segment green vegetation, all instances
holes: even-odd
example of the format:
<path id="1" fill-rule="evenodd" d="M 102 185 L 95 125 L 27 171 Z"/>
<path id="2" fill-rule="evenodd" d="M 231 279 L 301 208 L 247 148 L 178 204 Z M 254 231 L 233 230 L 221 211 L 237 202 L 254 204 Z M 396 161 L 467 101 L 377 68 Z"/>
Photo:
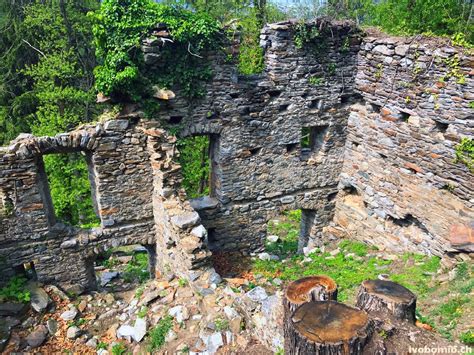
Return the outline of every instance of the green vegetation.
<path id="1" fill-rule="evenodd" d="M 147 253 L 142 253 L 138 254 L 135 254 L 130 262 L 126 266 L 123 276 L 124 281 L 129 283 L 137 281 L 140 283 L 142 283 L 149 279 L 150 276 L 148 270 L 148 266 L 149 258 Z"/>
<path id="2" fill-rule="evenodd" d="M 113 95 L 135 101 L 148 96 L 154 83 L 163 88 L 171 88 L 177 84 L 186 97 L 195 98 L 203 94 L 200 83 L 211 78 L 210 69 L 199 55 L 202 51 L 216 48 L 219 43 L 218 35 L 220 28 L 219 24 L 209 16 L 200 12 L 193 12 L 179 6 L 171 6 L 156 3 L 150 0 L 104 0 L 101 5 L 100 10 L 91 15 L 94 21 L 93 30 L 97 52 L 100 63 L 94 70 L 97 90 L 107 95 Z M 154 25 L 165 22 L 170 33 L 173 43 L 163 47 L 161 53 L 163 62 L 174 64 L 162 66 L 158 73 L 145 75 L 145 67 L 143 59 L 143 54 L 140 48 L 141 41 Z"/>
<path id="3" fill-rule="evenodd" d="M 474 172 L 474 139 L 468 138 L 466 137 L 461 139 L 461 141 L 455 148 L 455 162 L 459 162 L 463 164 L 472 172 Z"/>
<path id="4" fill-rule="evenodd" d="M 219 332 L 225 331 L 229 329 L 229 321 L 226 319 L 221 318 L 217 318 L 214 320 L 215 326 L 215 330 Z"/>
<path id="5" fill-rule="evenodd" d="M 100 349 L 107 350 L 108 346 L 108 344 L 104 342 L 100 341 L 102 342 L 99 342 L 96 348 L 96 350 L 102 350 Z"/>
<path id="6" fill-rule="evenodd" d="M 266 251 L 280 256 L 280 260 L 263 261 L 258 259 L 253 261 L 252 273 L 264 275 L 263 280 L 270 280 L 276 278 L 286 281 L 294 280 L 305 276 L 322 274 L 330 276 L 337 282 L 339 291 L 339 300 L 353 302 L 358 288 L 361 282 L 367 279 L 375 279 L 381 274 L 388 274 L 391 280 L 401 284 L 414 292 L 419 300 L 418 305 L 417 318 L 422 322 L 430 325 L 443 336 L 452 340 L 460 319 L 474 309 L 474 301 L 470 296 L 474 286 L 472 275 L 474 267 L 466 262 L 458 263 L 454 280 L 442 285 L 435 278 L 441 267 L 440 257 L 406 253 L 400 256 L 395 260 L 386 260 L 378 256 L 376 249 L 361 242 L 349 240 L 343 240 L 337 244 L 338 253 L 322 252 L 319 248 L 306 257 L 297 253 L 299 229 L 301 218 L 301 210 L 287 212 L 278 220 L 274 220 L 269 223 L 267 233 L 278 235 L 280 239 L 275 243 L 267 243 Z M 459 334 L 460 341 L 469 341 L 470 332 Z M 438 299 L 443 301 L 433 307 L 432 299 Z M 248 287 L 253 289 L 258 283 L 251 283 Z"/>
<path id="7" fill-rule="evenodd" d="M 0 302 L 4 302 L 8 301 L 15 302 L 28 303 L 30 300 L 30 292 L 26 289 L 27 279 L 23 277 L 19 276 L 15 276 L 9 280 L 6 286 L 0 289 Z"/>
<path id="8" fill-rule="evenodd" d="M 148 312 L 148 308 L 145 306 L 141 307 L 141 308 L 137 314 L 138 317 L 141 318 L 145 318 Z"/>
<path id="9" fill-rule="evenodd" d="M 122 355 L 126 353 L 127 351 L 127 350 L 126 346 L 122 343 L 118 343 L 114 345 L 113 345 L 111 350 L 112 354 L 113 355 Z"/>
<path id="10" fill-rule="evenodd" d="M 184 278 L 180 278 L 178 281 L 178 285 L 181 287 L 184 287 L 188 285 L 188 280 Z"/>
<path id="11" fill-rule="evenodd" d="M 88 175 L 88 170 L 85 159 L 78 153 L 50 155 L 44 157 L 45 168 L 47 176 L 56 216 L 61 220 L 66 221 L 73 225 L 88 228 L 99 226 L 100 222 L 94 210 L 91 195 L 91 187 Z"/>
<path id="12" fill-rule="evenodd" d="M 205 135 L 203 136 L 197 136 L 179 139 L 177 143 L 177 147 L 180 153 L 179 160 L 182 167 L 183 182 L 182 184 L 186 191 L 189 198 L 194 198 L 209 195 L 209 191 L 210 157 L 209 136 Z"/>
<path id="13" fill-rule="evenodd" d="M 168 333 L 172 328 L 173 324 L 173 318 L 170 316 L 166 316 L 162 318 L 154 328 L 150 330 L 149 335 L 149 340 L 148 351 L 153 352 L 158 351 L 165 343 L 165 338 Z"/>
<path id="14" fill-rule="evenodd" d="M 474 345 L 474 331 L 470 330 L 463 333 L 459 336 L 460 341 L 465 344 L 468 345 Z"/>

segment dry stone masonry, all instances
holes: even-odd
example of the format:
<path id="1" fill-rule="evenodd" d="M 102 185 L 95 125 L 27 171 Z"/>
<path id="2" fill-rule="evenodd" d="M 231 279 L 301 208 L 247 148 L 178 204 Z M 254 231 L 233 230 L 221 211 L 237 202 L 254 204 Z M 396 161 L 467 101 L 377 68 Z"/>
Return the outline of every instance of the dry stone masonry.
<path id="1" fill-rule="evenodd" d="M 156 120 L 144 120 L 137 110 L 121 114 L 119 118 L 52 137 L 21 136 L 0 151 L 0 274 L 2 283 L 26 264 L 32 263 L 40 281 L 79 291 L 96 287 L 92 262 L 102 250 L 123 245 L 142 244 L 150 251 L 152 272 L 175 272 L 204 287 L 219 279 L 208 262 L 212 250 L 259 251 L 264 245 L 267 222 L 284 211 L 303 209 L 300 249 L 320 245 L 325 238 L 346 235 L 394 251 L 419 251 L 437 255 L 457 251 L 473 251 L 473 176 L 465 166 L 454 162 L 454 148 L 462 137 L 473 137 L 473 58 L 463 49 L 455 48 L 440 40 L 396 38 L 362 33 L 350 23 L 317 20 L 306 25 L 321 33 L 311 43 L 299 48 L 295 45 L 295 23 L 285 22 L 264 26 L 261 35 L 261 44 L 265 50 L 265 71 L 257 76 L 241 76 L 223 52 L 208 55 L 213 64 L 214 79 L 206 85 L 206 96 L 198 102 L 189 103 L 178 93 L 160 90 L 156 95 L 162 102 L 162 110 Z M 66 154 L 81 152 L 87 161 L 95 207 L 102 227 L 85 230 L 65 225 L 55 218 L 42 158 L 45 154 Z M 210 140 L 211 184 L 209 196 L 189 201 L 181 187 L 181 172 L 177 160 L 176 138 L 166 130 L 177 131 L 180 137 L 208 135 Z M 143 48 L 149 70 L 159 72 L 159 41 L 147 41 Z"/>

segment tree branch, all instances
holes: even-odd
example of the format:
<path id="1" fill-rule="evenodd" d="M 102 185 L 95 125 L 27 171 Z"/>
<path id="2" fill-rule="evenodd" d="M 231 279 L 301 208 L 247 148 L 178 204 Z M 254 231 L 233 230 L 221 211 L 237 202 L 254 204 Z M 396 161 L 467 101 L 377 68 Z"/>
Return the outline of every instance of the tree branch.
<path id="1" fill-rule="evenodd" d="M 46 55 L 40 50 L 32 45 L 27 41 L 24 39 L 21 40 L 25 43 L 40 54 L 44 57 L 46 58 Z"/>

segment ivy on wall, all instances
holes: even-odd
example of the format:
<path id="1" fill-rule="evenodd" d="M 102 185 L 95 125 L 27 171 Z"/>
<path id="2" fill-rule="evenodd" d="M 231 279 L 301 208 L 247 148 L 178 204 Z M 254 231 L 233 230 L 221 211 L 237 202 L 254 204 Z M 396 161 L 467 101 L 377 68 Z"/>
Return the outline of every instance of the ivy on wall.
<path id="1" fill-rule="evenodd" d="M 105 0 L 97 12 L 90 14 L 94 21 L 93 30 L 96 51 L 100 64 L 95 69 L 96 89 L 106 95 L 114 95 L 124 99 L 136 101 L 149 95 L 152 87 L 156 83 L 168 88 L 178 84 L 185 95 L 191 98 L 202 95 L 202 91 L 197 83 L 210 78 L 211 73 L 204 60 L 197 56 L 205 50 L 216 48 L 218 44 L 220 26 L 217 21 L 203 13 L 190 11 L 177 5 L 172 6 L 156 3 L 150 0 Z M 173 43 L 162 47 L 162 62 L 167 64 L 162 71 L 153 76 L 146 75 L 143 54 L 140 49 L 141 40 L 145 38 L 153 27 L 161 23 L 165 24 L 170 33 Z"/>

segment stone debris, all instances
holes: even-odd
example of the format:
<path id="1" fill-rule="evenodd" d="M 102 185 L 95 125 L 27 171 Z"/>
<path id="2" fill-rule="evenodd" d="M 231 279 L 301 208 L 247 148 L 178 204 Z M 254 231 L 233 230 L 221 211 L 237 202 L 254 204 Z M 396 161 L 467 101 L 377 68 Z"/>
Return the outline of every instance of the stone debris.
<path id="1" fill-rule="evenodd" d="M 30 295 L 30 300 L 31 306 L 36 312 L 41 313 L 46 310 L 46 309 L 51 301 L 51 300 L 48 294 L 41 288 L 37 286 L 31 286 L 29 287 Z"/>
<path id="2" fill-rule="evenodd" d="M 26 337 L 26 341 L 31 348 L 35 348 L 38 347 L 43 344 L 46 339 L 48 334 L 48 330 L 46 326 L 44 325 L 39 325 Z"/>
<path id="3" fill-rule="evenodd" d="M 64 312 L 60 315 L 60 318 L 66 321 L 70 321 L 75 319 L 78 313 L 78 311 L 76 307 L 71 305 L 69 310 L 68 310 Z"/>

